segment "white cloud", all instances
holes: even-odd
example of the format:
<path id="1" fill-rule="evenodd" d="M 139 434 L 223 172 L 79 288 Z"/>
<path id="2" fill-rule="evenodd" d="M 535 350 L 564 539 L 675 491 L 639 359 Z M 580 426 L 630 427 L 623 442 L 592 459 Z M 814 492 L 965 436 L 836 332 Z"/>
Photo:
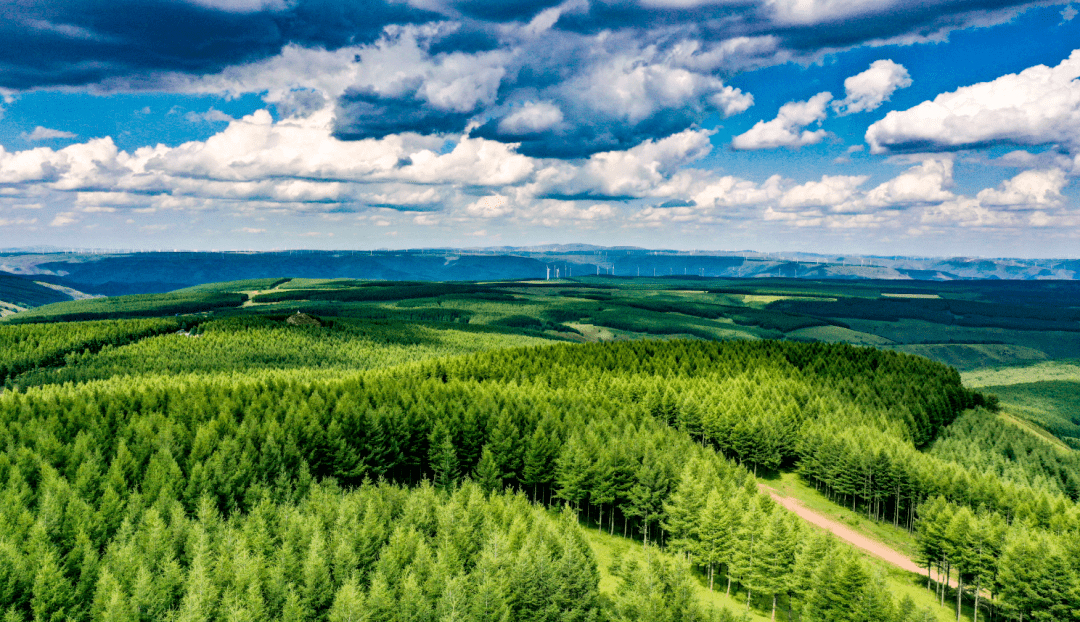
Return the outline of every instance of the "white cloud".
<path id="1" fill-rule="evenodd" d="M 882 59 L 872 63 L 868 70 L 848 78 L 844 81 L 846 96 L 844 100 L 833 102 L 832 106 L 841 116 L 855 113 L 875 110 L 888 100 L 896 90 L 910 86 L 912 81 L 905 67 L 890 60 Z"/>
<path id="2" fill-rule="evenodd" d="M 211 108 L 204 113 L 189 112 L 185 115 L 185 119 L 189 122 L 193 123 L 204 122 L 230 122 L 235 120 L 234 118 L 221 111 Z"/>
<path id="3" fill-rule="evenodd" d="M 812 181 L 792 188 L 785 192 L 779 201 L 780 207 L 787 208 L 816 207 L 839 207 L 848 202 L 855 196 L 859 186 L 867 180 L 868 176 L 833 176 L 823 175 L 820 181 Z"/>
<path id="4" fill-rule="evenodd" d="M 746 132 L 733 138 L 731 145 L 734 149 L 743 150 L 767 149 L 780 147 L 795 148 L 820 143 L 828 134 L 823 130 L 810 131 L 801 129 L 813 123 L 822 121 L 826 116 L 826 107 L 832 96 L 827 92 L 821 92 L 804 102 L 790 102 L 781 106 L 776 118 L 770 121 L 760 121 Z"/>
<path id="5" fill-rule="evenodd" d="M 867 129 L 866 138 L 874 154 L 896 149 L 950 149 L 979 146 L 991 143 L 1008 143 L 1022 145 L 1060 144 L 1075 154 L 1080 152 L 1080 66 L 1080 49 L 1075 51 L 1054 68 L 1039 65 L 986 82 L 960 88 L 950 93 L 945 93 L 905 111 L 893 111 Z"/>
<path id="6" fill-rule="evenodd" d="M 889 7 L 898 4 L 897 0 L 767 0 L 763 3 L 771 10 L 776 21 L 782 24 L 793 24 L 802 25 L 819 23 L 868 14 L 883 12 Z"/>
<path id="7" fill-rule="evenodd" d="M 1059 204 L 1062 200 L 1062 190 L 1067 182 L 1065 172 L 1060 169 L 1050 169 L 1048 170 L 1030 170 L 1022 172 L 1014 177 L 1005 181 L 996 189 L 985 189 L 978 193 L 977 198 L 981 205 L 988 206 L 1019 207 L 1042 207 Z"/>
<path id="8" fill-rule="evenodd" d="M 956 198 L 953 193 L 945 189 L 952 184 L 953 164 L 952 159 L 927 159 L 920 164 L 870 190 L 866 195 L 865 199 L 868 205 L 878 207 L 887 207 L 939 203 Z"/>
<path id="9" fill-rule="evenodd" d="M 267 11 L 278 11 L 283 10 L 295 4 L 294 0 L 186 0 L 193 4 L 213 9 L 237 13 L 249 13 Z"/>
<path id="10" fill-rule="evenodd" d="M 57 214 L 51 222 L 49 226 L 54 227 L 62 227 L 79 222 L 79 221 L 74 212 L 62 212 Z"/>
<path id="11" fill-rule="evenodd" d="M 47 128 L 38 125 L 32 132 L 20 134 L 20 138 L 32 142 L 57 139 L 67 139 L 76 138 L 77 134 L 66 131 Z"/>
<path id="12" fill-rule="evenodd" d="M 563 122 L 563 115 L 558 106 L 547 102 L 530 102 L 518 110 L 503 118 L 499 124 L 499 130 L 507 134 L 520 135 L 541 132 L 552 128 Z"/>
<path id="13" fill-rule="evenodd" d="M 0 227 L 5 227 L 28 226 L 36 224 L 38 219 L 36 218 L 32 218 L 28 219 L 24 218 L 8 219 L 0 218 Z"/>
<path id="14" fill-rule="evenodd" d="M 480 198 L 466 207 L 465 211 L 468 215 L 479 218 L 495 218 L 507 215 L 513 213 L 513 210 L 508 203 L 508 197 L 500 194 L 496 194 Z"/>
<path id="15" fill-rule="evenodd" d="M 651 196 L 657 187 L 670 181 L 672 176 L 683 166 L 707 155 L 711 150 L 710 136 L 714 132 L 703 130 L 687 130 L 657 141 L 647 141 L 628 150 L 599 153 L 593 155 L 582 164 L 563 162 L 553 163 L 536 172 L 536 183 L 531 186 L 532 192 L 539 195 L 556 195 L 574 196 L 581 195 L 632 196 L 636 197 Z"/>

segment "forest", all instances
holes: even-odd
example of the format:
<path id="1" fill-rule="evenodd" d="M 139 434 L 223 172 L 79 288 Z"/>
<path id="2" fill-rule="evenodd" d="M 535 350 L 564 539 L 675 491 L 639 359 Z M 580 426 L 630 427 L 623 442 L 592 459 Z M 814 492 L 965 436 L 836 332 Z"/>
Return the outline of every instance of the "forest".
<path id="1" fill-rule="evenodd" d="M 499 295 L 472 285 L 418 297 L 379 297 L 411 286 L 266 282 L 188 289 L 169 299 L 70 302 L 1 325 L 0 490 L 0 610 L 7 620 L 772 620 L 908 622 L 968 617 L 1010 620 L 1080 620 L 1080 520 L 1077 454 L 1011 424 L 996 397 L 965 386 L 956 368 L 905 352 L 803 340 L 630 339 L 582 344 L 596 327 L 555 311 L 589 303 L 548 287 L 531 295 L 556 297 L 548 313 L 507 285 Z M 791 471 L 832 503 L 912 538 L 925 576 L 913 578 L 916 597 L 895 591 L 895 580 L 849 545 L 805 523 L 758 488 L 761 476 Z M 198 296 L 255 300 L 271 289 L 308 313 L 283 312 L 280 302 L 184 314 L 174 309 Z M 593 294 L 644 313 L 673 315 L 673 301 L 624 288 L 595 288 Z M 609 563 L 599 563 L 593 533 L 635 544 Z M 312 289 L 349 291 L 347 299 L 290 297 Z M 108 308 L 133 319 L 99 319 Z M 371 299 L 351 292 L 386 290 Z"/>

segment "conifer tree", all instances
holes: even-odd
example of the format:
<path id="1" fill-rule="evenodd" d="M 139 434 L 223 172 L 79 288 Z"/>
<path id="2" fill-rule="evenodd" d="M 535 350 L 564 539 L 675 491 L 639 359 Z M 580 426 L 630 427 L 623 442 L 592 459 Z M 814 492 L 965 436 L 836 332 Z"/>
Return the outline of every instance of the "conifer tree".
<path id="1" fill-rule="evenodd" d="M 503 471 L 499 466 L 495 457 L 495 453 L 491 449 L 489 445 L 484 445 L 481 456 L 474 473 L 474 478 L 476 482 L 484 491 L 489 493 L 498 491 L 502 489 L 503 481 Z"/>
<path id="2" fill-rule="evenodd" d="M 793 526 L 787 513 L 780 511 L 774 511 L 762 536 L 760 550 L 759 561 L 753 568 L 750 581 L 758 591 L 772 596 L 772 618 L 775 622 L 777 595 L 788 592 L 792 573 L 795 565 L 798 533 Z"/>
<path id="3" fill-rule="evenodd" d="M 448 428 L 440 419 L 435 425 L 429 437 L 429 464 L 433 473 L 434 483 L 437 488 L 444 491 L 451 491 L 458 481 L 458 461 L 452 437 Z"/>

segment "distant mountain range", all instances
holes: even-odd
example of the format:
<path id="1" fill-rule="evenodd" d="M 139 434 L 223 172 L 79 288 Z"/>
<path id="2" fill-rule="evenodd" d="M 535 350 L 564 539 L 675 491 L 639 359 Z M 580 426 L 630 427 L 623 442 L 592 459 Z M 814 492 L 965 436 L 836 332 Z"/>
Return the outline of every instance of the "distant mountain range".
<path id="1" fill-rule="evenodd" d="M 442 281 L 524 279 L 595 276 L 620 277 L 684 277 L 854 279 L 908 279 L 931 280 L 983 279 L 1077 279 L 1080 275 L 1080 259 L 1044 260 L 997 258 L 824 255 L 805 253 L 764 253 L 749 251 L 682 251 L 572 244 L 523 247 L 362 251 L 203 252 L 135 252 L 89 251 L 63 252 L 53 248 L 11 249 L 0 254 L 0 300 L 22 306 L 54 300 L 57 296 L 112 295 L 164 292 L 204 283 L 256 278 L 288 277 Z M 18 300 L 12 299 L 13 291 L 19 290 Z"/>

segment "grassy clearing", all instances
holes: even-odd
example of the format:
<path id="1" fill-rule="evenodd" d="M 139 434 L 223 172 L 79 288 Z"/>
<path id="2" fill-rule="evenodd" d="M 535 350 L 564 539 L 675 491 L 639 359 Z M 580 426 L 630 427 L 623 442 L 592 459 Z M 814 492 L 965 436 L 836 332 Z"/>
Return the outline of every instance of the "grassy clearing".
<path id="1" fill-rule="evenodd" d="M 966 386 L 975 387 L 997 387 L 1008 385 L 1026 384 L 1053 381 L 1067 381 L 1080 382 L 1080 364 L 1066 361 L 1046 361 L 1039 364 L 974 370 L 962 374 L 962 380 Z"/>
<path id="2" fill-rule="evenodd" d="M 1010 423 L 1047 442 L 1056 448 L 1066 451 L 1073 451 L 1068 445 L 1052 434 L 1021 415 L 1015 415 L 1007 411 L 998 414 L 1001 419 Z"/>
<path id="3" fill-rule="evenodd" d="M 596 528 L 589 528 L 583 526 L 582 530 L 596 558 L 601 575 L 600 582 L 600 592 L 613 597 L 617 586 L 617 580 L 612 574 L 610 569 L 615 558 L 644 560 L 646 555 L 667 555 L 655 547 L 651 547 L 647 550 L 638 542 L 630 539 L 598 532 Z M 699 602 L 707 609 L 726 609 L 734 613 L 741 613 L 745 611 L 746 592 L 734 592 L 730 597 L 721 590 L 709 591 L 707 579 L 700 572 L 694 572 L 694 590 Z M 763 622 L 771 619 L 767 613 L 752 609 L 749 618 L 754 622 Z"/>
<path id="4" fill-rule="evenodd" d="M 758 479 L 782 496 L 794 498 L 810 509 L 830 519 L 843 524 L 857 531 L 863 535 L 879 542 L 909 557 L 914 555 L 916 549 L 915 538 L 905 530 L 893 527 L 891 523 L 882 523 L 869 519 L 861 512 L 854 512 L 829 500 L 822 494 L 806 483 L 795 472 L 778 472 Z"/>
<path id="5" fill-rule="evenodd" d="M 927 591 L 925 577 L 901 570 L 874 556 L 852 547 L 857 553 L 871 572 L 880 572 L 885 578 L 890 593 L 897 602 L 905 596 L 910 596 L 919 608 L 930 608 L 940 622 L 955 620 L 955 608 L 947 605 L 956 601 L 946 600 L 946 607 L 940 606 L 933 592 Z M 601 575 L 600 588 L 602 593 L 612 596 L 617 586 L 617 580 L 612 574 L 610 569 L 615 558 L 644 560 L 646 555 L 665 555 L 653 546 L 647 552 L 640 542 L 617 535 L 609 535 L 606 531 L 600 532 L 594 527 L 581 526 L 582 530 L 596 558 Z M 700 603 L 707 609 L 726 609 L 738 615 L 746 611 L 746 591 L 734 583 L 731 596 L 725 594 L 726 580 L 717 575 L 714 590 L 709 590 L 707 574 L 699 571 L 693 571 L 694 592 Z M 770 620 L 771 609 L 762 608 L 763 602 L 755 602 L 749 613 L 749 619 L 755 622 Z M 782 597 L 777 612 L 777 620 L 786 620 L 786 603 Z M 962 619 L 971 619 L 971 606 L 966 605 Z"/>
<path id="6" fill-rule="evenodd" d="M 1019 362 L 1044 361 L 1049 357 L 1043 351 L 1028 347 L 1009 344 L 949 344 L 913 344 L 896 346 L 892 349 L 929 358 L 945 363 L 969 372 L 977 372 L 989 367 L 1014 364 Z M 968 386 L 977 386 L 970 383 L 965 381 Z"/>
<path id="7" fill-rule="evenodd" d="M 1006 411 L 1018 417 L 1032 422 L 1049 432 L 1071 444 L 1074 449 L 1080 449 L 1080 381 L 1046 381 L 1042 382 L 980 387 L 983 392 L 998 396 Z"/>
<path id="8" fill-rule="evenodd" d="M 801 480 L 797 474 L 792 472 L 781 472 L 759 479 L 783 496 L 795 498 L 808 508 L 835 521 L 842 523 L 866 537 L 873 539 L 910 557 L 914 555 L 916 546 L 914 536 L 902 529 L 894 528 L 890 523 L 880 523 L 869 519 L 860 512 L 853 512 L 830 501 L 822 494 Z M 870 570 L 881 572 L 885 577 L 890 592 L 897 601 L 909 595 L 919 608 L 931 608 L 938 619 L 944 622 L 955 619 L 955 600 L 946 600 L 946 607 L 939 606 L 935 594 L 926 590 L 926 577 L 896 567 L 876 556 L 852 546 Z M 972 607 L 968 604 L 963 609 L 962 619 L 972 619 Z"/>
<path id="9" fill-rule="evenodd" d="M 814 339 L 819 341 L 848 343 L 858 345 L 886 346 L 894 343 L 889 339 L 872 334 L 853 330 L 837 326 L 820 326 L 797 329 L 788 333 L 789 337 Z"/>

